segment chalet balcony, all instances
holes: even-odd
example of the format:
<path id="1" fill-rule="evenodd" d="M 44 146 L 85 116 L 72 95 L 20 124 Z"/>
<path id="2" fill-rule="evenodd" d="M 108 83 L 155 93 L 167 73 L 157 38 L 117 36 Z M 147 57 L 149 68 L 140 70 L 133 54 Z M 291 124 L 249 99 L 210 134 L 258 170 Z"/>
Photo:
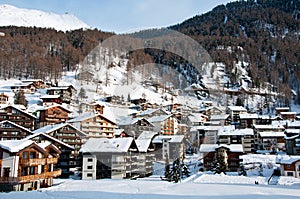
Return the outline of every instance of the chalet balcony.
<path id="1" fill-rule="evenodd" d="M 43 179 L 51 178 L 60 176 L 62 172 L 61 170 L 55 170 L 57 171 L 48 172 L 40 174 L 32 175 L 23 176 L 19 177 L 0 177 L 0 184 L 14 184 L 30 182 Z"/>
<path id="2" fill-rule="evenodd" d="M 39 158 L 35 159 L 21 159 L 20 164 L 24 166 L 32 166 L 41 165 L 45 165 L 46 163 L 46 159 L 44 158 Z"/>
<path id="3" fill-rule="evenodd" d="M 58 162 L 58 158 L 47 158 L 47 164 L 57 164 Z"/>

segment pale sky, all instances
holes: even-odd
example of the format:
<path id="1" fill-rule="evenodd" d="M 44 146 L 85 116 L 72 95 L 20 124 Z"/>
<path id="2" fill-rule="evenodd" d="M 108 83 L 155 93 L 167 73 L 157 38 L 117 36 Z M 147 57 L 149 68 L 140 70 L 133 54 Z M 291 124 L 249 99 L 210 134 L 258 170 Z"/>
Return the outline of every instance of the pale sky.
<path id="1" fill-rule="evenodd" d="M 205 13 L 211 10 L 216 6 L 222 4 L 226 4 L 235 0 L 0 0 L 0 4 L 9 4 L 21 8 L 34 9 L 61 14 L 68 12 L 74 15 L 93 28 L 97 28 L 101 30 L 119 33 L 130 32 L 147 28 L 154 28 L 165 27 L 176 24 L 196 15 Z"/>

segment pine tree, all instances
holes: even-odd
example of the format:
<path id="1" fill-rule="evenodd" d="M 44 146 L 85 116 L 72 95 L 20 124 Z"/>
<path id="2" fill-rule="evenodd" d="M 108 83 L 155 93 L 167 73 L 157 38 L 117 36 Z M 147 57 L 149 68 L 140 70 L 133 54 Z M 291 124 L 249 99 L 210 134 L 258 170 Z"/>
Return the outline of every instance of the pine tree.
<path id="1" fill-rule="evenodd" d="M 164 176 L 165 174 L 165 180 L 169 181 L 170 183 L 171 179 L 171 173 L 169 161 L 167 153 L 166 155 L 165 170 Z"/>
<path id="2" fill-rule="evenodd" d="M 218 154 L 215 161 L 213 163 L 213 168 L 210 170 L 214 171 L 215 174 L 219 174 L 222 173 L 226 174 L 227 169 L 228 171 L 227 165 L 226 163 L 223 155 Z"/>
<path id="3" fill-rule="evenodd" d="M 190 171 L 187 165 L 183 163 L 182 166 L 182 175 L 186 176 L 187 177 L 191 176 L 190 175 Z"/>
<path id="4" fill-rule="evenodd" d="M 241 164 L 240 167 L 239 175 L 247 176 L 247 173 L 243 164 Z"/>
<path id="5" fill-rule="evenodd" d="M 78 95 L 81 99 L 85 98 L 86 94 L 86 92 L 84 88 L 82 87 L 81 87 L 79 92 Z"/>
<path id="6" fill-rule="evenodd" d="M 22 90 L 18 90 L 16 94 L 15 95 L 14 100 L 14 104 L 20 104 L 25 106 L 26 108 L 28 103 L 24 94 L 24 91 Z"/>
<path id="7" fill-rule="evenodd" d="M 173 162 L 172 171 L 172 181 L 176 182 L 175 183 L 179 182 L 182 176 L 182 170 L 179 158 L 177 159 Z"/>

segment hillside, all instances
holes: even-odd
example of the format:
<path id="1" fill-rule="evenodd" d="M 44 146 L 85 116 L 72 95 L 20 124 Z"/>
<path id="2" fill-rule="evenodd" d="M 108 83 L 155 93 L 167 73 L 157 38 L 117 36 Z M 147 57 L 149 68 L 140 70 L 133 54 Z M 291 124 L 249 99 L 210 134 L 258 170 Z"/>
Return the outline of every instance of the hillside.
<path id="1" fill-rule="evenodd" d="M 64 13 L 66 14 L 59 14 L 44 12 L 37 10 L 24 9 L 15 7 L 10 5 L 0 5 L 0 26 L 12 26 L 33 27 L 52 28 L 59 31 L 68 31 L 72 30 L 81 29 L 81 28 L 86 29 L 91 28 L 87 24 L 80 20 L 72 14 Z"/>
<path id="2" fill-rule="evenodd" d="M 201 44 L 210 54 L 214 61 L 225 63 L 225 71 L 230 77 L 230 83 L 234 84 L 240 82 L 240 76 L 236 68 L 236 64 L 240 61 L 249 63 L 243 67 L 251 78 L 251 87 L 261 88 L 267 82 L 275 86 L 273 89 L 279 92 L 284 92 L 285 99 L 282 99 L 283 103 L 288 104 L 292 96 L 291 95 L 290 89 L 299 90 L 300 72 L 299 74 L 300 52 L 299 38 L 300 32 L 300 2 L 291 0 L 287 1 L 283 0 L 272 0 L 270 1 L 258 0 L 256 1 L 242 1 L 230 3 L 216 7 L 210 12 L 187 20 L 182 23 L 169 27 L 174 30 L 179 31 L 193 38 Z"/>

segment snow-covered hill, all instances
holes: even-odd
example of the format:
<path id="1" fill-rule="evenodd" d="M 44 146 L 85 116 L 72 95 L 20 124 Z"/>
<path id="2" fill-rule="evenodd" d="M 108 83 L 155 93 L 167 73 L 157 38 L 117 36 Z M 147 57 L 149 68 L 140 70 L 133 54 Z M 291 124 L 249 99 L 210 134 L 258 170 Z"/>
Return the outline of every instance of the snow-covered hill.
<path id="1" fill-rule="evenodd" d="M 79 29 L 81 28 L 85 29 L 90 28 L 88 25 L 80 20 L 75 16 L 71 14 L 59 14 L 44 12 L 38 10 L 34 10 L 19 8 L 9 5 L 0 5 L 0 26 L 11 26 L 9 25 L 17 26 L 34 27 L 32 26 L 39 27 L 52 28 L 63 31 Z"/>

